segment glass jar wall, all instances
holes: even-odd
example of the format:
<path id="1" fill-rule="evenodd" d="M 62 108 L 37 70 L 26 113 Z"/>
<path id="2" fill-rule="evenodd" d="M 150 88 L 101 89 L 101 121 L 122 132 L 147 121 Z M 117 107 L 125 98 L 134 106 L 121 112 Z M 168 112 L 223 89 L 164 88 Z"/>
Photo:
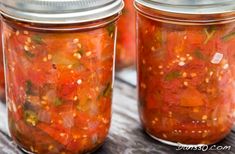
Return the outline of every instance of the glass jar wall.
<path id="1" fill-rule="evenodd" d="M 233 125 L 235 109 L 235 53 L 234 49 L 235 45 L 235 21 L 231 18 L 235 16 L 233 11 L 228 15 L 229 19 L 224 16 L 216 15 L 209 16 L 203 15 L 190 15 L 161 11 L 149 5 L 144 5 L 141 0 L 136 3 L 136 7 L 138 11 L 137 17 L 138 53 L 138 82 L 139 112 L 141 121 L 144 128 L 147 133 L 154 138 L 165 143 L 173 145 L 177 145 L 177 143 L 186 144 L 212 144 L 217 142 L 224 138 L 230 131 Z"/>
<path id="2" fill-rule="evenodd" d="M 5 87 L 4 74 L 3 59 L 2 43 L 1 39 L 2 40 L 0 36 L 0 100 L 3 102 L 5 102 Z M 0 29 L 0 34 L 2 34 L 1 30 Z M 1 28 L 1 23 L 0 26 Z"/>
<path id="3" fill-rule="evenodd" d="M 7 83 L 7 90 L 9 121 L 9 126 L 12 137 L 18 144 L 26 150 L 37 153 L 77 152 L 90 151 L 102 144 L 108 132 L 111 115 L 111 101 L 113 80 L 112 80 L 114 49 L 114 39 L 116 34 L 108 29 L 116 29 L 115 23 L 97 29 L 86 31 L 69 31 L 65 32 L 59 31 L 55 31 L 45 32 L 48 28 L 38 31 L 28 24 L 20 23 L 5 18 L 3 28 L 5 37 L 4 41 L 5 51 Z M 95 43 L 100 41 L 100 44 Z"/>
<path id="4" fill-rule="evenodd" d="M 118 27 L 117 44 L 116 63 L 117 70 L 121 70 L 123 68 L 134 66 L 136 60 L 135 33 L 135 11 L 133 5 L 133 0 L 125 0 L 125 6 L 123 12 L 122 10 L 122 15 L 119 20 L 118 23 Z"/>
<path id="5" fill-rule="evenodd" d="M 52 24 L 40 23 L 35 23 L 27 21 L 13 19 L 9 14 L 3 14 L 3 23 L 2 27 L 4 38 L 3 42 L 5 63 L 7 92 L 9 130 L 13 139 L 20 148 L 28 153 L 47 154 L 64 154 L 85 153 L 92 152 L 102 145 L 108 133 L 110 127 L 114 66 L 114 60 L 116 33 L 116 21 L 119 16 L 120 9 L 122 8 L 122 1 L 120 1 L 120 6 L 116 13 L 102 19 L 83 23 Z"/>

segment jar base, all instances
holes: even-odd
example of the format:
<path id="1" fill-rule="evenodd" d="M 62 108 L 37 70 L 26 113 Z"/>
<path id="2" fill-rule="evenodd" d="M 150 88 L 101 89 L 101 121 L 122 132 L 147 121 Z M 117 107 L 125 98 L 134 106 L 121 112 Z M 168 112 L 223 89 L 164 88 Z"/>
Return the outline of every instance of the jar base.
<path id="1" fill-rule="evenodd" d="M 26 154 L 36 154 L 34 153 L 29 151 L 18 145 L 17 144 L 17 148 L 21 151 Z M 86 154 L 91 154 L 99 150 L 103 145 L 104 144 L 101 144 L 98 146 L 93 150 L 89 152 L 86 152 Z"/>
<path id="2" fill-rule="evenodd" d="M 21 151 L 27 154 L 36 154 L 34 153 L 33 153 L 19 146 L 17 146 Z"/>
<path id="3" fill-rule="evenodd" d="M 171 146 L 180 147 L 178 146 L 187 147 L 201 147 L 206 145 L 208 144 L 184 144 L 177 142 L 173 142 L 158 138 L 152 135 L 150 134 L 152 133 L 150 133 L 146 131 L 145 131 L 150 137 L 157 141 L 162 142 L 160 143 L 166 144 Z"/>

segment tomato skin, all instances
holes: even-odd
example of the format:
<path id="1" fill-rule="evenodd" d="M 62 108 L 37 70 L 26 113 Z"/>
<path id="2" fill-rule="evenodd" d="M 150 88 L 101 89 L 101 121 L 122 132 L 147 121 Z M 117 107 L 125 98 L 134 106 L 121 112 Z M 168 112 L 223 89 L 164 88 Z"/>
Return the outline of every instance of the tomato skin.
<path id="1" fill-rule="evenodd" d="M 174 24 L 164 21 L 153 20 L 137 12 L 137 47 L 138 53 L 137 58 L 139 110 L 140 119 L 145 130 L 150 135 L 163 140 L 184 144 L 213 144 L 223 139 L 230 131 L 233 125 L 234 119 L 235 103 L 234 94 L 235 88 L 233 84 L 235 71 L 234 50 L 235 36 L 230 36 L 234 27 L 234 22 L 227 24 L 209 25 L 194 25 Z M 220 59 L 214 63 L 215 58 Z M 229 39 L 223 39 L 230 35 Z"/>
<path id="2" fill-rule="evenodd" d="M 67 154 L 91 152 L 97 149 L 105 140 L 107 136 L 111 121 L 111 111 L 113 82 L 114 60 L 114 49 L 116 34 L 116 23 L 110 23 L 107 25 L 93 29 L 73 30 L 72 25 L 57 26 L 52 25 L 62 30 L 57 30 L 49 28 L 41 27 L 37 24 L 33 25 L 19 22 L 4 18 L 3 24 L 5 53 L 6 69 L 7 98 L 9 118 L 10 123 L 9 128 L 14 141 L 22 148 L 33 153 L 44 154 Z M 103 20 L 97 22 L 102 23 L 106 23 L 113 20 L 114 16 L 112 18 Z M 80 25 L 74 25 L 73 26 L 80 27 Z"/>

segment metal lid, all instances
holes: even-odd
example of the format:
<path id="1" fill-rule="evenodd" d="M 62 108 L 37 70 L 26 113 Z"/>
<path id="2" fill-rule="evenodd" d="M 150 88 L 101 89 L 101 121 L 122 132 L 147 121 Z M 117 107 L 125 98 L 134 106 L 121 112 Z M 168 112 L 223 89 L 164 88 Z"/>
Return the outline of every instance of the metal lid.
<path id="1" fill-rule="evenodd" d="M 136 3 L 154 9 L 158 10 L 172 13 L 187 14 L 209 14 L 207 15 L 213 14 L 217 14 L 230 13 L 235 11 L 235 0 L 135 0 Z"/>
<path id="2" fill-rule="evenodd" d="M 1 13 L 11 18 L 23 21 L 37 23 L 59 24 L 78 23 L 88 22 L 97 20 L 109 17 L 116 14 L 120 12 L 124 6 L 123 0 L 1 0 Z"/>

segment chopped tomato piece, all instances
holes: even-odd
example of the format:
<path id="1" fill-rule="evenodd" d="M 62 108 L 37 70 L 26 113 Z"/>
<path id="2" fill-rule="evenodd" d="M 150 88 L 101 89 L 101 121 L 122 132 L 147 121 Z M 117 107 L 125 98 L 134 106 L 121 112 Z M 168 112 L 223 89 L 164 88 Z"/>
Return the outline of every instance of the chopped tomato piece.
<path id="1" fill-rule="evenodd" d="M 186 90 L 182 91 L 180 101 L 180 105 L 186 107 L 195 107 L 204 105 L 205 101 L 205 97 L 197 90 L 194 88 L 187 88 Z"/>

